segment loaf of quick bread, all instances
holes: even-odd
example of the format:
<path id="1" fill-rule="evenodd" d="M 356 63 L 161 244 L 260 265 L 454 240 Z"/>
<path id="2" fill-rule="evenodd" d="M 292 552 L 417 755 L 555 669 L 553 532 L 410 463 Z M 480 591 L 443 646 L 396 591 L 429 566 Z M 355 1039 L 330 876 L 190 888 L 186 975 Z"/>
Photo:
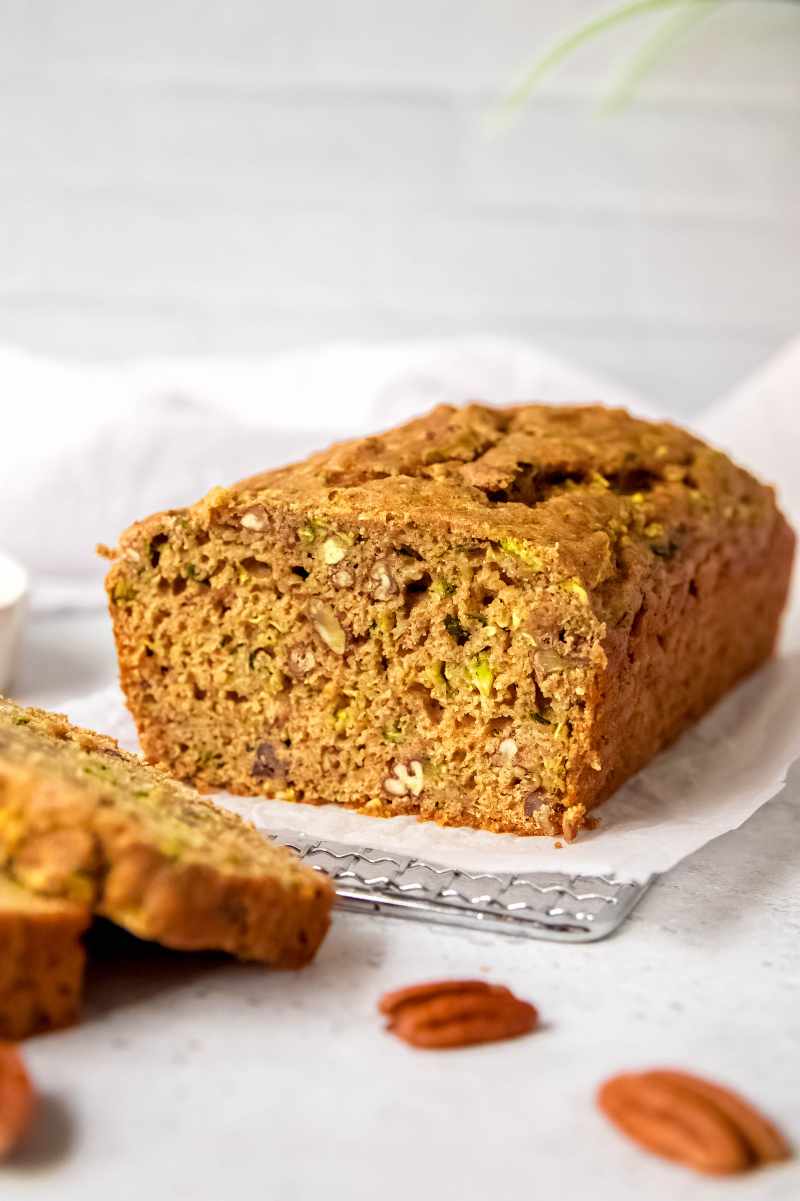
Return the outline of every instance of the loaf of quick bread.
<path id="1" fill-rule="evenodd" d="M 156 514 L 123 533 L 107 581 L 122 683 L 147 758 L 198 787 L 345 805 L 375 815 L 415 814 L 446 824 L 572 838 L 593 808 L 772 652 L 789 581 L 795 539 L 768 487 L 687 432 L 601 407 L 442 408 L 389 433 L 341 444 L 297 464 L 215 490 L 190 508 Z"/>

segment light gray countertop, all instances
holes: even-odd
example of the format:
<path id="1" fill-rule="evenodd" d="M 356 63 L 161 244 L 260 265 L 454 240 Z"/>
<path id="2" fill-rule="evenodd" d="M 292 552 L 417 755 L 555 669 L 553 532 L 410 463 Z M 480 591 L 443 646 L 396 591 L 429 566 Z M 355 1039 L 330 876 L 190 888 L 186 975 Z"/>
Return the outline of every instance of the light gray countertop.
<path id="1" fill-rule="evenodd" d="M 4 1197 L 68 1201 L 140 1201 L 142 1196 L 208 1201 L 253 1195 L 283 1201 L 325 1195 L 343 1201 L 401 1201 L 448 1196 L 467 1201 L 517 1196 L 662 1201 L 729 1196 L 759 1200 L 800 1196 L 800 1166 L 794 1164 L 737 1181 L 700 1178 L 639 1152 L 614 1132 L 593 1108 L 593 1091 L 603 1078 L 626 1067 L 680 1065 L 738 1087 L 773 1116 L 800 1143 L 800 1095 L 795 1076 L 800 1053 L 800 771 L 795 769 L 784 792 L 739 829 L 714 841 L 657 882 L 620 933 L 604 943 L 567 946 L 339 913 L 315 964 L 299 974 L 277 973 L 204 959 L 120 951 L 91 969 L 84 1024 L 28 1044 L 29 1063 L 45 1095 L 44 1120 L 28 1155 L 3 1171 Z M 383 1033 L 374 1003 L 390 987 L 442 976 L 483 976 L 505 983 L 540 1007 L 543 1028 L 526 1040 L 447 1054 L 416 1052 Z M 110 680 L 115 666 L 105 616 L 39 616 L 30 622 L 16 696 L 48 706 Z"/>

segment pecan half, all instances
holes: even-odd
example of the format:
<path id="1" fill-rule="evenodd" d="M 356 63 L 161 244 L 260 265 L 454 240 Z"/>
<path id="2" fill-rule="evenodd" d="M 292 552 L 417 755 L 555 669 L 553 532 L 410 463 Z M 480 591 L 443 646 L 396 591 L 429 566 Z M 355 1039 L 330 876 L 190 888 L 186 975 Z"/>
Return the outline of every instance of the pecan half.
<path id="1" fill-rule="evenodd" d="M 517 1037 L 533 1030 L 538 1023 L 538 1013 L 534 1006 L 518 998 L 504 986 L 492 985 L 480 980 L 453 980 L 420 984 L 385 994 L 379 1002 L 379 1011 L 388 1017 L 387 1029 L 413 1046 L 429 1049 L 447 1049 Z"/>
<path id="2" fill-rule="evenodd" d="M 687 1073 L 671 1070 L 653 1070 L 641 1073 L 619 1075 L 605 1082 L 598 1091 L 597 1102 L 602 1112 L 621 1130 L 647 1150 L 709 1174 L 732 1174 L 790 1157 L 790 1147 L 776 1127 L 741 1097 L 723 1087 Z"/>
<path id="3" fill-rule="evenodd" d="M 0 1047 L 0 1161 L 9 1155 L 24 1136 L 33 1118 L 36 1102 L 34 1089 L 18 1050 L 12 1044 L 2 1043 Z"/>

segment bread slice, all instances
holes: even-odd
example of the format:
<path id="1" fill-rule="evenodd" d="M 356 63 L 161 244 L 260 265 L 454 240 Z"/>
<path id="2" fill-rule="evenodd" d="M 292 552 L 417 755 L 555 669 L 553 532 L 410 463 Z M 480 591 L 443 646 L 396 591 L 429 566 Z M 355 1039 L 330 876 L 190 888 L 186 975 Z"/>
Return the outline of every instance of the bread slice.
<path id="1" fill-rule="evenodd" d="M 72 1024 L 79 1016 L 85 956 L 80 939 L 90 920 L 90 913 L 87 907 L 76 902 L 38 897 L 0 873 L 0 1039 L 18 1041 L 31 1035 Z"/>
<path id="2" fill-rule="evenodd" d="M 14 880 L 40 895 L 75 901 L 141 937 L 181 950 L 218 949 L 245 959 L 286 967 L 302 966 L 312 958 L 328 927 L 333 891 L 327 878 L 301 864 L 290 850 L 270 844 L 255 828 L 120 748 L 113 739 L 71 725 L 64 716 L 24 708 L 0 696 L 0 867 Z"/>
<path id="3" fill-rule="evenodd" d="M 347 805 L 374 816 L 414 815 L 446 824 L 571 839 L 593 809 L 772 653 L 787 592 L 795 540 L 771 489 L 686 431 L 600 407 L 444 407 L 384 435 L 347 442 L 297 464 L 215 490 L 190 508 L 153 515 L 122 534 L 107 581 L 122 681 L 146 757 L 199 787 Z"/>

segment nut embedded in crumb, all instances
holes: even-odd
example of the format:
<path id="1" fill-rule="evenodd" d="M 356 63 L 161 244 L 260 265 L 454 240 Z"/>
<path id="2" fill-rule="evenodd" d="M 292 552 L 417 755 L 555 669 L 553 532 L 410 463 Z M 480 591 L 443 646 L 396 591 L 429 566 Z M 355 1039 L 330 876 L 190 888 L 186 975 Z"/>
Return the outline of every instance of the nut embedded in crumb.
<path id="1" fill-rule="evenodd" d="M 267 780 L 284 779 L 286 774 L 286 768 L 270 741 L 262 741 L 257 747 L 254 761 L 251 770 L 251 774 L 254 778 Z"/>
<path id="2" fill-rule="evenodd" d="M 535 673 L 538 680 L 542 680 L 550 674 L 563 671 L 568 664 L 564 657 L 554 649 L 544 649 L 535 651 L 534 657 Z"/>
<path id="3" fill-rule="evenodd" d="M 377 560 L 370 573 L 371 587 L 371 593 L 374 599 L 380 601 L 385 601 L 398 592 L 398 586 L 391 573 L 387 564 L 382 560 Z"/>
<path id="4" fill-rule="evenodd" d="M 512 738 L 506 738 L 499 743 L 498 752 L 503 759 L 510 763 L 516 757 L 518 750 L 517 742 Z"/>
<path id="5" fill-rule="evenodd" d="M 256 579 L 269 579 L 272 575 L 272 568 L 270 564 L 251 556 L 241 561 L 241 567 L 252 577 Z"/>
<path id="6" fill-rule="evenodd" d="M 331 566 L 338 564 L 345 556 L 347 552 L 345 547 L 341 541 L 334 536 L 327 538 L 323 544 L 322 549 L 322 557 L 325 564 Z"/>
<path id="7" fill-rule="evenodd" d="M 332 608 L 324 602 L 315 599 L 308 604 L 308 615 L 314 629 L 324 644 L 337 655 L 343 655 L 346 647 L 346 635 Z"/>
<path id="8" fill-rule="evenodd" d="M 422 792 L 424 785 L 424 773 L 422 763 L 415 759 L 409 761 L 407 765 L 403 763 L 396 763 L 393 768 L 393 775 L 385 780 L 382 787 L 391 796 L 402 797 L 410 794 L 417 798 Z"/>
<path id="9" fill-rule="evenodd" d="M 333 583 L 339 588 L 349 588 L 353 586 L 355 578 L 352 571 L 348 568 L 342 567 L 332 575 Z"/>
<path id="10" fill-rule="evenodd" d="M 536 788 L 530 790 L 525 796 L 523 804 L 524 816 L 529 817 L 538 816 L 539 811 L 542 807 L 549 808 L 546 803 L 547 794 L 543 788 Z"/>
<path id="11" fill-rule="evenodd" d="M 301 643 L 293 646 L 289 649 L 287 659 L 287 668 L 290 674 L 297 678 L 301 678 L 313 669 L 316 663 L 316 659 L 311 646 L 306 643 Z"/>
<path id="12" fill-rule="evenodd" d="M 562 825 L 558 815 L 554 814 L 549 804 L 543 802 L 538 808 L 531 810 L 529 815 L 535 818 L 539 829 L 549 836 L 554 836 L 562 833 Z"/>
<path id="13" fill-rule="evenodd" d="M 266 528 L 267 524 L 267 513 L 265 508 L 260 505 L 256 505 L 249 508 L 242 513 L 240 521 L 243 528 L 255 531 L 260 531 Z"/>

